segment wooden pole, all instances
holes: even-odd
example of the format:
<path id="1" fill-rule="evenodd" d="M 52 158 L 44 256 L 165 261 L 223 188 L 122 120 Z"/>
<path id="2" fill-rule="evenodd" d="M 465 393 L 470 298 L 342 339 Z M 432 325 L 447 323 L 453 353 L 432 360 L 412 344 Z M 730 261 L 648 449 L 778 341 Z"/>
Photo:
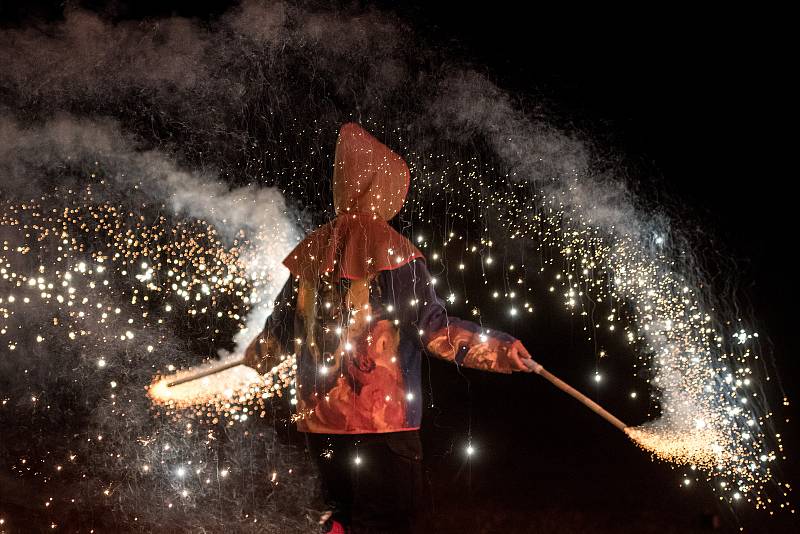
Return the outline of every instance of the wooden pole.
<path id="1" fill-rule="evenodd" d="M 625 431 L 627 427 L 623 422 L 611 414 L 599 405 L 581 393 L 571 386 L 552 374 L 541 366 L 537 364 L 538 367 L 534 367 L 534 371 L 560 389 L 573 397 L 582 403 L 597 414 L 605 419 L 621 431 Z"/>
<path id="2" fill-rule="evenodd" d="M 238 359 L 222 363 L 219 365 L 211 367 L 207 369 L 202 369 L 183 377 L 174 380 L 167 383 L 167 387 L 171 387 L 209 376 L 230 368 L 243 364 L 244 360 L 243 357 Z"/>

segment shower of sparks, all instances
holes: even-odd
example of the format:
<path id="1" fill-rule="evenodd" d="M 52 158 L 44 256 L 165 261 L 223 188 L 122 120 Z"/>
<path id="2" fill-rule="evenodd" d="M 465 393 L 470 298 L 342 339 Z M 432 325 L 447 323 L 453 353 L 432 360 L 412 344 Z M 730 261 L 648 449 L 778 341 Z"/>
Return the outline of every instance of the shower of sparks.
<path id="1" fill-rule="evenodd" d="M 168 376 L 188 363 L 185 354 L 227 353 L 233 339 L 246 333 L 248 315 L 262 314 L 277 283 L 272 261 L 254 262 L 247 256 L 277 247 L 279 256 L 294 237 L 276 235 L 272 228 L 257 228 L 225 245 L 213 225 L 200 219 L 169 218 L 165 204 L 112 204 L 101 200 L 108 196 L 103 181 L 83 189 L 60 191 L 21 203 L 3 202 L 0 206 L 0 347 L 13 353 L 24 352 L 28 357 L 18 361 L 34 370 L 65 364 L 62 354 L 78 351 L 80 360 L 71 382 L 80 390 L 82 373 L 94 375 L 86 383 L 96 383 L 99 376 L 107 377 L 103 421 L 93 426 L 116 434 L 108 437 L 102 430 L 76 435 L 67 458 L 58 450 L 27 451 L 9 467 L 19 476 L 40 476 L 46 484 L 55 472 L 60 476 L 78 475 L 87 483 L 70 499 L 46 500 L 47 512 L 76 506 L 84 490 L 106 501 L 115 497 L 120 479 L 96 484 L 80 472 L 79 462 L 99 462 L 107 471 L 126 473 L 166 496 L 165 509 L 190 511 L 193 501 L 211 497 L 210 489 L 224 480 L 238 486 L 228 475 L 234 467 L 209 466 L 222 427 L 265 415 L 264 400 L 275 395 L 293 395 L 294 361 L 290 356 L 264 376 L 242 365 L 205 380 L 168 388 L 159 375 Z M 53 391 L 30 391 L 26 399 L 2 393 L 0 409 L 29 409 L 31 417 L 47 417 Z M 150 425 L 139 419 L 142 393 L 136 373 L 149 372 L 157 379 L 147 391 L 157 407 Z M 115 418 L 134 431 L 147 433 L 122 437 L 112 425 Z M 164 354 L 177 355 L 175 363 L 159 369 L 150 362 L 164 362 Z M 273 487 L 279 483 L 278 462 L 262 467 L 271 471 Z M 226 439 L 260 439 L 247 430 Z M 188 341 L 188 347 L 175 345 L 177 331 Z M 132 500 L 140 499 L 135 489 L 123 493 Z M 117 449 L 110 451 L 113 462 L 103 452 L 106 443 Z M 265 461 L 253 461 L 248 470 L 261 468 Z M 263 508 L 251 521 L 270 513 Z M 144 501 L 141 513 L 152 504 Z"/>
<path id="2" fill-rule="evenodd" d="M 730 460 L 726 456 L 726 450 L 719 444 L 722 440 L 719 435 L 712 431 L 704 430 L 698 430 L 690 432 L 675 432 L 669 428 L 653 430 L 646 426 L 642 428 L 625 428 L 626 434 L 642 448 L 651 452 L 660 459 L 682 465 L 699 466 L 707 470 L 712 470 Z"/>
<path id="3" fill-rule="evenodd" d="M 446 275 L 436 286 L 455 311 L 477 319 L 482 315 L 475 302 L 506 301 L 509 321 L 521 321 L 534 312 L 534 289 L 545 285 L 545 293 L 558 295 L 567 311 L 583 318 L 587 341 L 596 343 L 601 336 L 623 336 L 638 355 L 637 373 L 648 381 L 653 421 L 626 431 L 629 438 L 656 458 L 702 471 L 722 500 L 734 503 L 744 499 L 758 508 L 789 507 L 788 485 L 778 484 L 771 464 L 784 456 L 779 434 L 769 434 L 771 416 L 760 381 L 770 379 L 759 372 L 758 336 L 716 312 L 704 288 L 676 258 L 665 236 L 606 228 L 591 219 L 592 209 L 568 199 L 587 197 L 578 179 L 563 190 L 542 191 L 469 161 L 446 167 L 447 177 L 415 169 L 413 151 L 407 150 L 414 180 L 408 206 L 415 214 L 414 237 L 432 265 L 441 265 L 457 273 L 478 269 L 484 287 L 461 287 Z M 136 331 L 180 317 L 184 328 L 205 333 L 213 346 L 245 329 L 248 314 L 261 297 L 258 290 L 267 284 L 268 271 L 249 272 L 239 253 L 247 244 L 243 239 L 226 248 L 217 238 L 214 226 L 204 222 L 172 223 L 163 217 L 149 222 L 135 212 L 92 201 L 89 187 L 70 208 L 46 212 L 36 203 L 5 206 L 0 226 L 19 230 L 16 241 L 4 240 L 0 274 L 6 285 L 0 297 L 0 317 L 8 319 L 36 302 L 54 307 L 53 322 L 71 340 L 92 339 L 97 368 L 106 368 L 101 342 L 107 340 L 136 343 Z M 294 394 L 294 356 L 286 353 L 278 366 L 263 376 L 242 366 L 169 388 L 167 383 L 207 367 L 158 369 L 147 394 L 167 416 L 229 425 L 266 414 L 264 398 Z M 491 212 L 493 224 L 482 227 L 479 237 L 471 239 L 455 231 L 440 231 L 456 223 L 479 224 Z M 121 310 L 109 304 L 111 292 L 128 291 L 135 315 L 120 317 Z M 52 265 L 35 265 L 36 249 L 56 247 L 59 253 Z M 599 387 L 608 379 L 601 367 L 606 351 L 599 351 L 591 381 Z M 9 350 L 24 342 L 6 325 L 0 331 Z M 521 243 L 519 258 L 496 242 Z M 449 214 L 444 221 L 438 208 L 445 204 Z M 596 319 L 594 309 L 605 309 L 603 319 Z M 132 282 L 132 288 L 119 288 L 120 280 Z M 146 351 L 161 350 L 157 342 Z"/>
<path id="4" fill-rule="evenodd" d="M 231 421 L 245 420 L 254 413 L 264 417 L 265 413 L 262 400 L 276 395 L 281 396 L 286 389 L 294 402 L 295 392 L 293 385 L 296 368 L 294 356 L 285 356 L 283 361 L 267 373 L 263 375 L 248 367 L 241 365 L 212 374 L 212 375 L 170 386 L 170 382 L 192 375 L 207 368 L 219 366 L 219 362 L 176 373 L 156 380 L 150 388 L 148 393 L 155 403 L 167 406 L 171 410 L 180 411 L 195 407 L 195 414 L 199 419 L 217 423 L 222 417 Z"/>
<path id="5" fill-rule="evenodd" d="M 92 517 L 97 500 L 143 531 L 161 531 L 166 520 L 174 531 L 217 531 L 245 521 L 303 516 L 308 510 L 286 510 L 314 492 L 295 476 L 296 492 L 283 501 L 254 488 L 251 479 L 271 480 L 273 490 L 293 469 L 266 455 L 257 425 L 271 397 L 293 400 L 294 360 L 289 353 L 264 377 L 242 366 L 169 389 L 166 383 L 238 355 L 265 319 L 281 277 L 280 261 L 297 237 L 286 227 L 251 229 L 248 219 L 288 215 L 257 194 L 274 185 L 312 222 L 325 223 L 332 203 L 323 181 L 329 177 L 336 131 L 343 120 L 357 120 L 408 161 L 412 179 L 401 230 L 424 251 L 438 291 L 454 314 L 499 329 L 536 323 L 536 310 L 553 300 L 582 321 L 587 349 L 584 386 L 599 389 L 629 381 L 636 382 L 625 399 L 650 420 L 627 430 L 630 439 L 653 457 L 700 472 L 680 479 L 686 487 L 704 477 L 725 503 L 794 510 L 778 469 L 787 460 L 780 434 L 781 414 L 768 405 L 783 393 L 749 322 L 714 284 L 730 278 L 724 271 L 709 283 L 691 239 L 645 211 L 610 176 L 620 169 L 580 133 L 561 130 L 536 103 L 506 92 L 475 70 L 460 67 L 419 41 L 409 26 L 370 7 L 365 16 L 310 6 L 241 1 L 234 10 L 201 24 L 176 16 L 149 23 L 109 20 L 75 9 L 51 26 L 0 31 L 3 103 L 0 189 L 26 195 L 0 201 L 0 367 L 0 420 L 5 464 L 26 490 L 25 476 L 61 497 L 81 487 L 72 499 L 42 496 L 41 515 L 58 527 L 56 508 L 73 507 Z M 622 338 L 634 359 L 633 377 L 615 377 L 608 362 L 621 356 L 607 348 Z M 222 205 L 219 200 L 242 182 L 252 183 L 237 205 Z M 36 200 L 19 201 L 57 184 L 89 182 L 87 189 L 63 187 Z M 199 186 L 207 172 L 226 182 L 210 191 Z M 123 191 L 105 191 L 100 166 Z M 190 217 L 166 197 L 177 192 Z M 533 354 L 546 367 L 558 355 Z M 4 514 L 0 529 L 16 527 Z M 51 489 L 61 481 L 70 485 L 59 493 Z"/>
<path id="6" fill-rule="evenodd" d="M 270 284 L 270 272 L 254 269 L 248 271 L 246 262 L 240 258 L 240 251 L 249 249 L 248 242 L 236 240 L 233 247 L 223 246 L 213 226 L 202 221 L 169 223 L 163 215 L 145 223 L 145 217 L 121 207 L 93 201 L 92 186 L 84 190 L 66 193 L 73 202 L 70 208 L 44 210 L 38 201 L 4 206 L 0 227 L 18 230 L 18 239 L 3 241 L 0 274 L 8 289 L 0 299 L 0 317 L 25 316 L 25 306 L 52 307 L 52 325 L 61 327 L 69 340 L 91 339 L 95 341 L 96 367 L 103 368 L 107 365 L 102 348 L 103 342 L 136 342 L 136 332 L 165 322 L 169 316 L 181 315 L 193 330 L 206 331 L 210 339 L 246 329 L 245 316 L 263 300 L 261 290 Z M 175 410 L 206 404 L 209 413 L 220 413 L 235 420 L 252 412 L 260 401 L 291 387 L 295 362 L 290 356 L 264 377 L 242 365 L 199 381 L 168 388 L 165 380 L 157 380 L 149 391 L 153 400 Z M 129 302 L 138 312 L 121 318 L 121 308 L 112 304 L 120 291 L 129 294 Z M 14 338 L 9 326 L 0 324 L 0 331 L 10 351 L 26 340 Z M 42 251 L 57 251 L 52 265 L 33 265 Z M 119 288 L 119 280 L 131 281 L 132 288 Z M 161 349 L 157 343 L 146 348 L 150 353 Z M 39 333 L 35 342 L 42 343 L 46 339 Z M 53 198 L 42 197 L 46 204 L 51 205 Z"/>
<path id="7" fill-rule="evenodd" d="M 625 431 L 635 443 L 658 459 L 702 469 L 721 499 L 734 504 L 744 498 L 758 509 L 793 509 L 789 499 L 789 485 L 779 481 L 772 465 L 778 459 L 786 460 L 779 432 L 772 431 L 774 418 L 765 398 L 766 375 L 758 349 L 758 333 L 747 331 L 739 318 L 731 318 L 725 302 L 719 305 L 688 259 L 694 256 L 685 243 L 669 243 L 667 230 L 652 231 L 646 218 L 631 209 L 625 230 L 594 219 L 604 217 L 607 206 L 580 203 L 577 199 L 591 199 L 590 186 L 576 176 L 569 184 L 537 191 L 532 184 L 508 174 L 492 181 L 493 171 L 481 172 L 481 163 L 468 160 L 448 169 L 451 174 L 445 178 L 412 168 L 418 201 L 414 208 L 422 222 L 435 225 L 437 207 L 429 198 L 444 197 L 450 210 L 483 226 L 483 237 L 476 244 L 450 233 L 430 257 L 444 262 L 445 250 L 458 257 L 478 256 L 472 264 L 484 279 L 486 295 L 470 295 L 474 300 L 505 299 L 510 317 L 518 314 L 520 306 L 531 313 L 529 276 L 543 276 L 551 294 L 560 292 L 565 309 L 583 318 L 587 341 L 596 345 L 600 336 L 623 336 L 638 356 L 636 376 L 643 376 L 649 385 L 653 421 Z M 516 241 L 534 243 L 538 255 L 516 263 L 514 254 L 506 250 L 504 266 L 492 266 L 499 254 L 489 233 Z M 601 360 L 607 354 L 600 349 L 592 379 L 597 384 L 604 382 Z M 606 310 L 603 320 L 595 317 L 601 306 Z M 459 259 L 459 270 L 470 268 Z"/>

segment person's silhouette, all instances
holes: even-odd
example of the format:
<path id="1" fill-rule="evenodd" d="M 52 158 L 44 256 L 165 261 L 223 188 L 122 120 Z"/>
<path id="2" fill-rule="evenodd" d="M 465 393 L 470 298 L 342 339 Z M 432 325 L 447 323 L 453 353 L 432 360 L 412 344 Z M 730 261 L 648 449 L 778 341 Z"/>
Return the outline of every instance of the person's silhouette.
<path id="1" fill-rule="evenodd" d="M 387 223 L 402 207 L 409 188 L 409 172 L 404 160 L 354 122 L 341 127 L 336 147 L 333 187 L 336 218 L 307 236 L 283 261 L 291 273 L 262 332 L 252 341 L 246 352 L 246 363 L 265 373 L 289 353 L 297 357 L 296 400 L 297 429 L 307 433 L 309 446 L 319 466 L 326 501 L 332 509 L 325 526 L 331 530 L 346 528 L 348 532 L 413 532 L 422 484 L 421 464 L 422 452 L 418 431 L 421 423 L 422 399 L 420 371 L 422 350 L 459 365 L 496 372 L 531 371 L 537 366 L 523 345 L 515 338 L 448 315 L 420 251 Z"/>

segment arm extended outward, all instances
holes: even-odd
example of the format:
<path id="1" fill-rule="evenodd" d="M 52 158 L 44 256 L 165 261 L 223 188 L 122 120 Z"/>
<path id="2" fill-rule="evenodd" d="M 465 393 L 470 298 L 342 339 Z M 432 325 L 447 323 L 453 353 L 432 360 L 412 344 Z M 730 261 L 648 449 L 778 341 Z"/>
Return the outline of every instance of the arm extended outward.
<path id="1" fill-rule="evenodd" d="M 533 359 L 521 342 L 512 336 L 501 332 L 491 331 L 473 322 L 448 315 L 444 304 L 435 291 L 431 275 L 423 261 L 415 260 L 405 268 L 393 271 L 392 286 L 395 292 L 403 323 L 410 324 L 418 330 L 420 345 L 431 354 L 467 367 L 501 373 L 510 373 L 514 371 L 535 372 L 542 368 Z"/>

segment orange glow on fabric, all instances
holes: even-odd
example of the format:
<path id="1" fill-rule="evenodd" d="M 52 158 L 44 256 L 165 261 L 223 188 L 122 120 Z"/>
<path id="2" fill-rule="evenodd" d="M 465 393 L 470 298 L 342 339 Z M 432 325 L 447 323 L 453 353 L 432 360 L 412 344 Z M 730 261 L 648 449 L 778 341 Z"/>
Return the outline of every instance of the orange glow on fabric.
<path id="1" fill-rule="evenodd" d="M 330 273 L 336 278 L 359 279 L 370 278 L 381 271 L 396 269 L 423 255 L 411 242 L 388 225 L 388 221 L 402 209 L 410 183 L 409 169 L 403 159 L 356 123 L 346 123 L 341 127 L 336 147 L 333 180 L 334 203 L 337 217 L 308 236 L 289 254 L 283 263 L 294 275 L 306 279 L 313 279 Z"/>

